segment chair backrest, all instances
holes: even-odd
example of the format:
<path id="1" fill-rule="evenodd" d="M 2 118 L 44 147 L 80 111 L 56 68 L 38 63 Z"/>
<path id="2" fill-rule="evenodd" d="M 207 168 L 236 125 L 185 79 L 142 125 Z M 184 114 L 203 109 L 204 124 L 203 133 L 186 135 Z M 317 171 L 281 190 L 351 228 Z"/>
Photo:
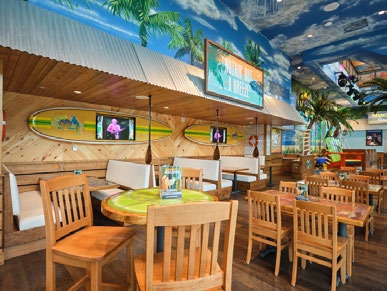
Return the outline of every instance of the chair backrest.
<path id="1" fill-rule="evenodd" d="M 280 199 L 279 195 L 274 195 L 262 192 L 248 190 L 248 195 L 249 227 L 253 227 L 254 231 L 260 230 L 267 234 L 267 237 L 271 235 L 268 233 L 280 232 L 281 228 L 281 218 Z"/>
<path id="2" fill-rule="evenodd" d="M 382 180 L 383 170 L 379 169 L 368 169 L 365 171 L 361 171 L 360 170 L 359 175 L 368 176 L 369 178 L 369 183 L 372 184 L 378 185 L 382 185 Z"/>
<path id="3" fill-rule="evenodd" d="M 93 222 L 93 217 L 90 194 L 87 181 L 87 177 L 84 173 L 80 175 L 71 175 L 59 176 L 49 180 L 40 180 L 40 184 L 44 213 L 46 236 L 46 247 L 50 248 L 55 245 L 58 240 L 82 228 L 92 226 Z"/>
<path id="4" fill-rule="evenodd" d="M 318 176 L 306 176 L 305 178 L 305 182 L 308 186 L 308 195 L 315 196 L 320 196 L 321 187 L 324 186 L 328 186 L 328 180 L 325 179 Z"/>
<path id="5" fill-rule="evenodd" d="M 346 189 L 354 190 L 355 194 L 355 202 L 364 204 L 369 205 L 369 187 L 368 183 L 362 181 L 344 180 L 345 181 L 341 181 L 341 187 L 342 187 Z"/>
<path id="6" fill-rule="evenodd" d="M 173 286 L 175 290 L 194 290 L 204 286 L 209 289 L 216 286 L 223 286 L 224 290 L 231 290 L 233 253 L 238 206 L 238 201 L 233 200 L 229 202 L 204 202 L 159 206 L 148 206 L 146 234 L 146 290 L 170 290 Z M 164 227 L 164 252 L 160 258 L 163 270 L 153 270 L 154 249 L 156 227 Z M 153 281 L 154 274 L 162 274 L 160 281 Z M 200 234 L 201 240 L 200 247 L 197 248 L 197 238 Z M 224 230 L 221 235 L 221 224 L 225 224 Z M 218 265 L 218 255 L 222 262 L 222 266 Z M 219 246 L 221 241 L 225 242 L 223 248 Z M 201 234 L 197 233 L 200 225 Z"/>
<path id="7" fill-rule="evenodd" d="M 337 187 L 322 187 L 321 190 L 321 197 L 325 199 L 330 200 L 345 202 L 355 202 L 355 192 L 354 190 Z"/>
<path id="8" fill-rule="evenodd" d="M 332 257 L 336 258 L 335 254 L 337 253 L 337 224 L 336 207 L 308 201 L 294 200 L 293 204 L 294 238 L 294 243 L 296 248 L 304 246 L 307 248 L 308 252 L 326 257 Z M 327 250 L 332 251 L 328 254 Z M 324 247 L 324 251 L 320 250 Z"/>
<path id="9" fill-rule="evenodd" d="M 183 167 L 182 170 L 182 188 L 202 191 L 203 189 L 202 181 L 203 177 L 203 173 L 202 169 Z"/>
<path id="10" fill-rule="evenodd" d="M 298 190 L 296 182 L 290 181 L 280 181 L 279 190 L 282 193 L 290 193 L 296 195 L 298 194 Z"/>
<path id="11" fill-rule="evenodd" d="M 356 169 L 355 167 L 345 166 L 341 166 L 339 170 L 337 171 L 340 172 L 350 174 L 354 174 L 356 173 Z"/>
<path id="12" fill-rule="evenodd" d="M 332 180 L 338 182 L 340 179 L 338 174 L 337 176 L 337 174 L 333 172 L 326 171 L 324 172 L 320 172 L 319 175 L 320 177 L 328 180 Z"/>
<path id="13" fill-rule="evenodd" d="M 364 175 L 350 174 L 351 175 L 347 175 L 346 180 L 351 181 L 357 181 L 364 182 L 369 184 L 370 183 L 370 179 L 369 176 Z"/>

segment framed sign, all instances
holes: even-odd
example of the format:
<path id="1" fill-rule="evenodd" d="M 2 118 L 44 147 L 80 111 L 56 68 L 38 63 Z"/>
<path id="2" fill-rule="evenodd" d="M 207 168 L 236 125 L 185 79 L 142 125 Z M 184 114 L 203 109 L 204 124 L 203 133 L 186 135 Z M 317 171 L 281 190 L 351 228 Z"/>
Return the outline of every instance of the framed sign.
<path id="1" fill-rule="evenodd" d="M 205 90 L 207 94 L 218 96 L 226 99 L 253 106 L 259 108 L 263 108 L 264 76 L 264 71 L 215 43 L 207 39 L 206 38 L 205 45 Z"/>
<path id="2" fill-rule="evenodd" d="M 282 153 L 282 130 L 277 128 L 272 128 L 271 133 L 271 153 Z"/>
<path id="3" fill-rule="evenodd" d="M 366 146 L 382 146 L 383 141 L 382 130 L 366 130 Z"/>

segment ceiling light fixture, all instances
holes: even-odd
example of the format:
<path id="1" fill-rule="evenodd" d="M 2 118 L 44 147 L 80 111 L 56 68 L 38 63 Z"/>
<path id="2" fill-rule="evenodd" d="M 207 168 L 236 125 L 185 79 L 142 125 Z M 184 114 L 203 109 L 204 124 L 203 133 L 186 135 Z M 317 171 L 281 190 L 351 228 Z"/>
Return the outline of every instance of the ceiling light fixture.
<path id="1" fill-rule="evenodd" d="M 339 2 L 332 2 L 332 3 L 325 5 L 323 9 L 324 9 L 325 12 L 330 12 L 335 10 L 340 6 Z"/>
<path id="2" fill-rule="evenodd" d="M 76 93 L 74 94 L 81 94 L 83 92 L 76 90 L 72 92 Z"/>
<path id="3" fill-rule="evenodd" d="M 384 11 L 380 11 L 379 10 L 378 15 L 382 15 L 386 12 Z"/>
<path id="4" fill-rule="evenodd" d="M 337 80 L 339 86 L 342 87 L 346 86 L 347 82 L 348 81 L 346 76 L 341 72 L 340 73 L 340 74 L 338 78 L 338 82 Z"/>

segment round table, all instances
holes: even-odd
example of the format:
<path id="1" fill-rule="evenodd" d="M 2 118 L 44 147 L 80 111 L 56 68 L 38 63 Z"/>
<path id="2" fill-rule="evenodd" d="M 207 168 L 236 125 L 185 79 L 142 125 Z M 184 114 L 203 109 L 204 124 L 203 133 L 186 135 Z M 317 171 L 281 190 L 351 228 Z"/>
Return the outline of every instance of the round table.
<path id="1" fill-rule="evenodd" d="M 217 197 L 207 193 L 199 191 L 186 189 L 182 189 L 182 197 L 177 199 L 161 199 L 159 195 L 159 188 L 146 188 L 148 189 L 128 190 L 106 198 L 102 201 L 101 208 L 102 213 L 110 219 L 131 224 L 140 224 L 145 225 L 146 223 L 147 209 L 148 205 L 165 205 L 198 202 L 209 201 L 207 202 L 218 201 Z"/>

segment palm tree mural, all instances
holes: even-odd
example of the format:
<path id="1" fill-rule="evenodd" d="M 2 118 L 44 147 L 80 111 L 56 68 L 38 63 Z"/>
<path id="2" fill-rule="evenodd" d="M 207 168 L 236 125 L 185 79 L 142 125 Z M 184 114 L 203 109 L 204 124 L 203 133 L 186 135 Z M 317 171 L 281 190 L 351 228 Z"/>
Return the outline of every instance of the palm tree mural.
<path id="1" fill-rule="evenodd" d="M 190 64 L 194 66 L 194 61 L 196 60 L 200 63 L 204 63 L 204 47 L 203 42 L 204 36 L 203 32 L 199 29 L 194 32 L 191 23 L 190 19 L 185 19 L 185 27 L 175 24 L 174 27 L 174 33 L 171 35 L 172 39 L 168 45 L 168 49 L 178 49 L 174 57 L 177 58 L 181 58 L 186 55 L 190 55 Z"/>
<path id="2" fill-rule="evenodd" d="M 231 43 L 228 41 L 222 40 L 221 45 L 223 47 L 227 50 L 231 52 L 233 52 Z"/>
<path id="3" fill-rule="evenodd" d="M 373 87 L 370 88 L 372 89 L 366 90 L 362 90 L 360 94 L 359 103 L 364 103 L 363 107 L 366 107 L 367 111 L 374 112 L 374 113 L 378 112 L 380 108 L 387 99 L 387 79 L 380 78 L 376 78 L 372 80 L 364 83 L 365 84 Z"/>
<path id="4" fill-rule="evenodd" d="M 266 76 L 270 76 L 270 73 L 262 68 L 262 66 L 264 62 L 263 61 L 259 59 L 261 52 L 261 50 L 258 44 L 257 44 L 250 39 L 248 39 L 248 41 L 247 45 L 244 46 L 245 53 L 246 55 L 246 59 L 253 64 L 258 67 L 261 68 Z"/>
<path id="5" fill-rule="evenodd" d="M 172 35 L 174 24 L 180 22 L 180 16 L 178 12 L 168 11 L 162 11 L 151 14 L 152 11 L 159 7 L 159 0 L 107 0 L 102 6 L 106 6 L 108 10 L 112 12 L 113 15 L 123 16 L 125 20 L 139 24 L 139 36 L 141 41 L 141 45 L 145 47 L 147 46 L 149 38 L 152 34 L 157 36 L 160 35 Z"/>

